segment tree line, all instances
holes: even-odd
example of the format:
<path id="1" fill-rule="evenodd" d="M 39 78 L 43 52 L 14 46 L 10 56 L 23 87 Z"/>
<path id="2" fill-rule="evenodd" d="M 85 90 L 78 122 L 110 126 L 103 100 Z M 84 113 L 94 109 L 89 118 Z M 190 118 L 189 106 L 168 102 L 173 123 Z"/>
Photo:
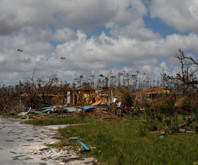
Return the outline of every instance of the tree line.
<path id="1" fill-rule="evenodd" d="M 138 70 L 131 74 L 124 71 L 115 74 L 111 71 L 106 75 L 102 74 L 96 75 L 92 74 L 88 76 L 86 75 L 81 75 L 73 80 L 73 82 L 69 83 L 66 81 L 62 81 L 55 75 L 53 75 L 47 79 L 43 78 L 35 78 L 35 71 L 33 72 L 31 77 L 23 81 L 19 81 L 17 85 L 10 86 L 2 85 L 0 87 L 0 112 L 8 111 L 14 107 L 18 107 L 20 97 L 25 94 L 29 96 L 29 98 L 27 106 L 35 106 L 38 102 L 43 105 L 48 104 L 45 95 L 57 89 L 66 88 L 70 88 L 75 89 L 79 87 L 89 89 L 112 88 L 117 88 L 127 90 L 131 93 L 136 91 L 158 86 L 163 87 L 172 91 L 174 93 L 179 92 L 183 94 L 192 93 L 196 93 L 197 91 L 198 80 L 197 79 L 198 67 L 198 63 L 196 59 L 192 57 L 188 56 L 184 54 L 183 50 L 179 49 L 178 53 L 176 56 L 176 58 L 180 64 L 180 69 L 176 74 L 172 76 L 162 72 L 160 78 L 156 80 L 151 78 L 147 73 L 140 73 Z M 40 94 L 40 97 L 37 95 Z"/>

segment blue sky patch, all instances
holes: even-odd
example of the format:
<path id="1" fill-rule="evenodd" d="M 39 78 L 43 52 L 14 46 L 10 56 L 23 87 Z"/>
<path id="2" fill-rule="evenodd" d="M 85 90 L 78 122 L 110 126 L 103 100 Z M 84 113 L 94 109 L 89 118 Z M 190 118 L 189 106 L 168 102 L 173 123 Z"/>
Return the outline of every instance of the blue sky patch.
<path id="1" fill-rule="evenodd" d="M 63 41 L 50 41 L 50 43 L 55 49 L 57 45 L 60 45 L 64 43 Z"/>
<path id="2" fill-rule="evenodd" d="M 162 36 L 165 37 L 172 34 L 181 34 L 181 32 L 180 32 L 174 28 L 172 27 L 171 27 L 161 20 L 162 19 L 156 18 L 151 18 L 149 14 L 147 15 L 149 16 L 145 16 L 144 19 L 143 17 L 146 28 L 150 28 L 154 33 L 158 33 Z"/>
<path id="3" fill-rule="evenodd" d="M 108 67 L 109 70 L 116 68 L 117 69 L 122 69 L 123 67 L 124 66 L 119 63 L 121 62 L 113 62 L 109 64 Z"/>
<path id="4" fill-rule="evenodd" d="M 107 36 L 111 36 L 110 29 L 109 29 L 104 26 L 98 26 L 93 29 L 93 30 L 86 33 L 88 38 L 88 39 L 92 37 L 93 36 L 100 36 L 102 33 L 103 31 Z"/>
<path id="5" fill-rule="evenodd" d="M 156 59 L 160 62 L 158 63 L 166 62 L 168 65 L 168 59 L 165 57 L 159 57 Z"/>

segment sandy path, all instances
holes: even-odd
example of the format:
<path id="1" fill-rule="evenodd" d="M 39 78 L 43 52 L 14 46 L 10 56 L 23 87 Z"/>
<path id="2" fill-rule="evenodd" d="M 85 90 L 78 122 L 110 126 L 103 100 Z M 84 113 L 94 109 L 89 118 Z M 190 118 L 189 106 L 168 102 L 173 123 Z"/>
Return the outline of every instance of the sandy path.
<path id="1" fill-rule="evenodd" d="M 55 149 L 51 148 L 45 146 L 44 143 L 54 143 L 57 141 L 53 137 L 58 135 L 58 131 L 55 129 L 50 129 L 50 127 L 32 126 L 30 125 L 20 124 L 19 121 L 10 119 L 0 118 L 0 164 L 5 165 L 54 165 L 63 164 L 72 165 L 94 164 L 96 161 L 92 158 L 81 159 L 74 153 L 67 151 L 59 151 Z"/>

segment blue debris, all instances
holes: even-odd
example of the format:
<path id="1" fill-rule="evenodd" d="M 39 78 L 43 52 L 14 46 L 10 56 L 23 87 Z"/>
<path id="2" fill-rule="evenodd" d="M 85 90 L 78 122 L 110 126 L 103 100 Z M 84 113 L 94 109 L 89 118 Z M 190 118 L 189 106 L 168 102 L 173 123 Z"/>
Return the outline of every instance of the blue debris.
<path id="1" fill-rule="evenodd" d="M 94 109 L 97 107 L 93 106 L 89 106 L 79 107 L 78 106 L 74 107 L 64 107 L 63 105 L 59 105 L 58 107 L 64 110 L 66 110 L 66 112 L 79 112 L 83 110 L 85 111 L 89 111 Z M 42 108 L 44 113 L 48 112 L 47 113 L 55 112 L 56 110 L 56 106 L 52 106 L 50 107 L 44 107 Z"/>
<path id="2" fill-rule="evenodd" d="M 83 110 L 88 110 L 97 108 L 94 106 L 85 106 L 84 105 Z"/>
<path id="3" fill-rule="evenodd" d="M 46 112 L 53 111 L 55 109 L 52 107 L 47 109 L 46 109 L 42 112 Z"/>
<path id="4" fill-rule="evenodd" d="M 91 151 L 91 149 L 84 144 L 84 143 L 79 140 L 76 141 L 87 151 Z"/>

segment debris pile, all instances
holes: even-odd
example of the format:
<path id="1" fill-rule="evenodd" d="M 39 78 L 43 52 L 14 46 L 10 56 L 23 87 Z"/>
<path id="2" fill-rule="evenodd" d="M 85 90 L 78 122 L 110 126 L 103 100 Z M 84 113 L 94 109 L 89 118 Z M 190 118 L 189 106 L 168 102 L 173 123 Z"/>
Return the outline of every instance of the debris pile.
<path id="1" fill-rule="evenodd" d="M 91 106 L 102 105 L 107 105 L 108 104 L 107 97 L 102 97 L 101 95 L 92 93 L 90 96 L 89 103 Z"/>
<path id="2" fill-rule="evenodd" d="M 98 118 L 108 117 L 109 118 L 114 118 L 115 115 L 119 116 L 123 116 L 124 113 L 128 113 L 132 108 L 132 102 L 131 100 L 133 99 L 128 91 L 129 90 L 122 90 L 122 88 L 116 89 L 112 88 L 103 88 L 95 90 L 91 89 L 78 88 L 74 89 L 70 88 L 59 89 L 57 90 L 57 94 L 49 95 L 38 95 L 43 97 L 43 101 L 51 98 L 54 102 L 54 104 L 50 104 L 50 106 L 43 106 L 39 108 L 34 108 L 36 109 L 36 113 L 39 114 L 39 119 L 44 114 L 52 115 L 56 116 L 61 115 L 62 117 L 73 116 L 77 117 L 78 116 L 87 115 L 87 116 L 91 115 Z M 20 103 L 23 102 L 28 95 L 24 94 L 23 94 L 21 98 Z M 29 113 L 29 114 L 33 114 L 33 110 Z M 26 110 L 23 114 L 28 114 Z M 127 103 L 130 102 L 130 104 Z"/>

